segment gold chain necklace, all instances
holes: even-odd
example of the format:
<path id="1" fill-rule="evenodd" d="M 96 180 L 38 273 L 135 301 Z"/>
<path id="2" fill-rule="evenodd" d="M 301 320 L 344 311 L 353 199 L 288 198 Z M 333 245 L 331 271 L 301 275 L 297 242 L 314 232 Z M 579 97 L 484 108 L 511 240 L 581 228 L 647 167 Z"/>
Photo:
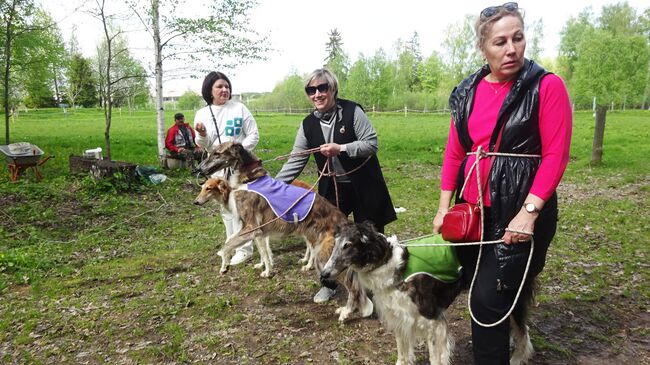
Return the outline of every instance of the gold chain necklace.
<path id="1" fill-rule="evenodd" d="M 495 88 L 490 82 L 486 80 L 486 81 L 490 87 L 494 92 L 495 96 L 496 95 L 510 83 L 510 81 L 507 81 L 500 86 L 501 87 Z"/>

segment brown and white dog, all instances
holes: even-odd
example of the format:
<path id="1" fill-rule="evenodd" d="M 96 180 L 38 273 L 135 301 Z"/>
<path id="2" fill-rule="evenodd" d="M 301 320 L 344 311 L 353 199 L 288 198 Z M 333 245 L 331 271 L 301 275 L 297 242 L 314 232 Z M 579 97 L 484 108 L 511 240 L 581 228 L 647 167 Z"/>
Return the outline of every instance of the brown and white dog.
<path id="1" fill-rule="evenodd" d="M 270 275 L 273 263 L 268 238 L 273 235 L 295 235 L 304 237 L 310 247 L 314 265 L 318 275 L 332 253 L 335 232 L 338 227 L 352 224 L 342 212 L 320 195 L 316 194 L 311 210 L 303 220 L 291 223 L 278 219 L 266 200 L 256 193 L 237 188 L 242 184 L 253 181 L 267 174 L 260 160 L 238 143 L 226 142 L 211 153 L 210 157 L 202 162 L 199 168 L 204 175 L 209 175 L 223 168 L 232 168 L 234 175 L 227 181 L 220 179 L 207 179 L 194 203 L 201 205 L 210 200 L 214 200 L 231 211 L 236 211 L 244 225 L 241 231 L 228 238 L 220 252 L 222 257 L 221 273 L 227 272 L 231 256 L 236 248 L 251 240 L 255 240 L 265 266 L 264 276 Z M 341 282 L 348 291 L 348 299 L 346 305 L 337 309 L 340 321 L 344 321 L 357 309 L 364 318 L 373 313 L 373 305 L 353 272 L 347 271 L 330 278 Z"/>

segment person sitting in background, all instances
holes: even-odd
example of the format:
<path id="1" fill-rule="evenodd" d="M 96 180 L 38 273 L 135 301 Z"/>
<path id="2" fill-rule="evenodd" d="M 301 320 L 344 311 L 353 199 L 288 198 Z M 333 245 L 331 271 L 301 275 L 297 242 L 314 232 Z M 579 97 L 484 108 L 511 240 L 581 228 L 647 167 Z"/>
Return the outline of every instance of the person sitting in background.
<path id="1" fill-rule="evenodd" d="M 169 168 L 179 167 L 185 162 L 189 161 L 191 166 L 192 161 L 200 161 L 202 156 L 202 151 L 201 147 L 195 144 L 195 132 L 189 124 L 185 123 L 185 116 L 181 113 L 176 113 L 174 116 L 174 124 L 168 129 L 165 142 L 165 146 L 169 152 L 168 158 L 174 160 L 180 160 L 179 164 L 168 164 Z"/>

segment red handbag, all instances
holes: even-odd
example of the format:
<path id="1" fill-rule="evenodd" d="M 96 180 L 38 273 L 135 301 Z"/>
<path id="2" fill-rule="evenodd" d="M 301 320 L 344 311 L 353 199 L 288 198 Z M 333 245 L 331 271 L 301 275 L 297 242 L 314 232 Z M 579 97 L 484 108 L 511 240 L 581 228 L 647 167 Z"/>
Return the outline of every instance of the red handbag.
<path id="1" fill-rule="evenodd" d="M 440 232 L 444 240 L 451 242 L 477 242 L 481 240 L 481 210 L 478 205 L 469 203 L 461 203 L 453 206 L 444 217 Z"/>

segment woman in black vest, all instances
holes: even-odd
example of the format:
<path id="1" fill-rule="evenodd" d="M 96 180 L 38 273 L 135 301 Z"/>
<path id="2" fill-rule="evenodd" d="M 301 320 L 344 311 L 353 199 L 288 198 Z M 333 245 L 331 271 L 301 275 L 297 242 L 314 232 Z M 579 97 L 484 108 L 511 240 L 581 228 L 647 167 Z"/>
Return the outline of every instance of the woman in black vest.
<path id="1" fill-rule="evenodd" d="M 396 219 L 394 208 L 376 155 L 378 149 L 377 134 L 361 106 L 351 101 L 338 98 L 338 80 L 328 69 L 317 69 L 306 79 L 305 92 L 316 109 L 303 120 L 297 133 L 292 153 L 320 147 L 320 152 L 313 155 L 320 172 L 327 166 L 336 173 L 336 177 L 324 177 L 319 181 L 318 192 L 347 215 L 353 213 L 355 222 L 372 221 L 379 232 L 384 232 L 384 226 Z M 299 176 L 309 159 L 309 155 L 292 157 L 283 166 L 276 179 L 289 183 Z M 314 298 L 315 303 L 329 300 L 333 292 L 323 287 Z"/>
<path id="2" fill-rule="evenodd" d="M 524 57 L 526 43 L 523 19 L 517 4 L 512 2 L 497 6 L 491 6 L 481 12 L 475 26 L 478 47 L 487 61 L 486 65 L 460 83 L 449 96 L 452 121 L 443 164 L 439 209 L 434 219 L 434 232 L 438 232 L 456 191 L 456 201 L 484 204 L 483 241 L 504 240 L 499 243 L 483 246 L 479 263 L 477 246 L 462 246 L 456 250 L 464 269 L 465 284 L 471 285 L 472 341 L 475 364 L 517 364 L 526 362 L 532 351 L 526 328 L 526 311 L 533 295 L 534 280 L 544 267 L 547 249 L 555 233 L 558 214 L 555 190 L 568 163 L 571 133 L 572 113 L 567 91 L 561 79 Z M 516 348 L 510 363 L 510 322 L 505 318 L 511 308 L 514 321 L 513 334 L 522 338 L 525 345 Z M 514 305 L 531 249 L 531 236 L 534 240 L 533 256 L 519 299 Z M 467 155 L 480 149 L 492 153 L 475 163 L 478 155 Z M 468 180 L 462 195 L 458 193 L 467 176 Z M 480 171 L 481 182 L 477 182 L 476 169 Z"/>

